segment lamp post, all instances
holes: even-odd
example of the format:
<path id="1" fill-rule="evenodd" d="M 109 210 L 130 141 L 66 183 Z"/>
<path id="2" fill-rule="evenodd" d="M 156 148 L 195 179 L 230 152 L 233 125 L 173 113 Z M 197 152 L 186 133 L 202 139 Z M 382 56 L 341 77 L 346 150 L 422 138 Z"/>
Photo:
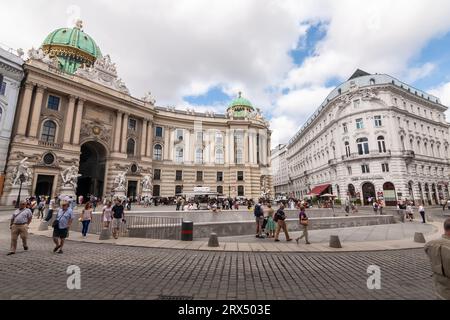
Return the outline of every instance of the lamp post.
<path id="1" fill-rule="evenodd" d="M 20 199 L 22 186 L 23 182 L 25 182 L 26 178 L 23 173 L 19 176 L 20 184 L 19 191 L 16 201 L 15 208 L 19 208 Z"/>

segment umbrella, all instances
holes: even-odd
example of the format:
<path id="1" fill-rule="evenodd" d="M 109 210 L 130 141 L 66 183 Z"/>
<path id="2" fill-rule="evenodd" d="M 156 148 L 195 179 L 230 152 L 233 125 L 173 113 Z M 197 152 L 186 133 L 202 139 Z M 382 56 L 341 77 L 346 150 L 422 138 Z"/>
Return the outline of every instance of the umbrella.
<path id="1" fill-rule="evenodd" d="M 322 195 L 320 196 L 322 197 L 335 197 L 335 195 L 327 193 Z"/>

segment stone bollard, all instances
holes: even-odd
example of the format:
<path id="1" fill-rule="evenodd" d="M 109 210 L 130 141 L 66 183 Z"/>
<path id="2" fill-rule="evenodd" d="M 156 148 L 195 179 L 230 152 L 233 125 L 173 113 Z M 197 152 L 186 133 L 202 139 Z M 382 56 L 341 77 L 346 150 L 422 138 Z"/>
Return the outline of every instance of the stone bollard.
<path id="1" fill-rule="evenodd" d="M 42 220 L 38 228 L 38 231 L 44 231 L 48 230 L 48 224 L 49 224 L 48 222 L 43 220 L 43 222 Z"/>
<path id="2" fill-rule="evenodd" d="M 109 240 L 111 237 L 111 232 L 110 228 L 103 228 L 100 234 L 99 239 L 100 240 Z"/>
<path id="3" fill-rule="evenodd" d="M 336 235 L 331 235 L 330 237 L 330 241 L 329 246 L 333 248 L 342 248 L 339 237 Z"/>
<path id="4" fill-rule="evenodd" d="M 426 243 L 425 237 L 424 237 L 423 233 L 417 232 L 415 232 L 414 237 L 414 242 L 421 243 Z"/>
<path id="5" fill-rule="evenodd" d="M 216 233 L 211 233 L 210 236 L 208 244 L 208 247 L 219 247 L 218 237 Z"/>

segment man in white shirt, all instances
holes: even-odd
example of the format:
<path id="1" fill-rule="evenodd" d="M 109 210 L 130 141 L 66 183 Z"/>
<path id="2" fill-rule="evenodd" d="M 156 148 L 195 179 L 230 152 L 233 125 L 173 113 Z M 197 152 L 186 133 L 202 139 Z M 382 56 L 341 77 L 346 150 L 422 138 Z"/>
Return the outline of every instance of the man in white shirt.
<path id="1" fill-rule="evenodd" d="M 6 255 L 11 255 L 15 254 L 17 246 L 18 237 L 20 236 L 22 240 L 24 250 L 27 251 L 28 249 L 27 243 L 28 233 L 28 226 L 31 222 L 32 218 L 32 214 L 31 210 L 27 208 L 27 202 L 24 200 L 22 200 L 19 205 L 19 209 L 15 211 L 11 218 L 10 224 L 11 234 L 11 245 L 10 252 Z"/>

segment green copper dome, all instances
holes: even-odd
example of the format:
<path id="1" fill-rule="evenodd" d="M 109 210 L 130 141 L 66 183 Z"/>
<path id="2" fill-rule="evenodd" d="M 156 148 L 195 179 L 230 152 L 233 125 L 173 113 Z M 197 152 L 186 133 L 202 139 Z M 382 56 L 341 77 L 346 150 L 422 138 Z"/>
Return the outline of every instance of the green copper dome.
<path id="1" fill-rule="evenodd" d="M 250 113 L 254 111 L 253 105 L 252 104 L 249 100 L 242 97 L 242 93 L 240 91 L 238 97 L 231 102 L 227 110 L 228 114 L 232 113 L 234 118 L 240 118 L 248 116 Z"/>
<path id="2" fill-rule="evenodd" d="M 56 56 L 59 60 L 61 69 L 66 72 L 73 74 L 80 66 L 84 64 L 88 66 L 92 65 L 96 59 L 102 56 L 101 52 L 95 41 L 87 34 L 82 29 L 82 22 L 79 20 L 74 28 L 61 28 L 54 31 L 47 36 L 42 46 L 45 53 L 50 54 L 50 56 Z"/>

